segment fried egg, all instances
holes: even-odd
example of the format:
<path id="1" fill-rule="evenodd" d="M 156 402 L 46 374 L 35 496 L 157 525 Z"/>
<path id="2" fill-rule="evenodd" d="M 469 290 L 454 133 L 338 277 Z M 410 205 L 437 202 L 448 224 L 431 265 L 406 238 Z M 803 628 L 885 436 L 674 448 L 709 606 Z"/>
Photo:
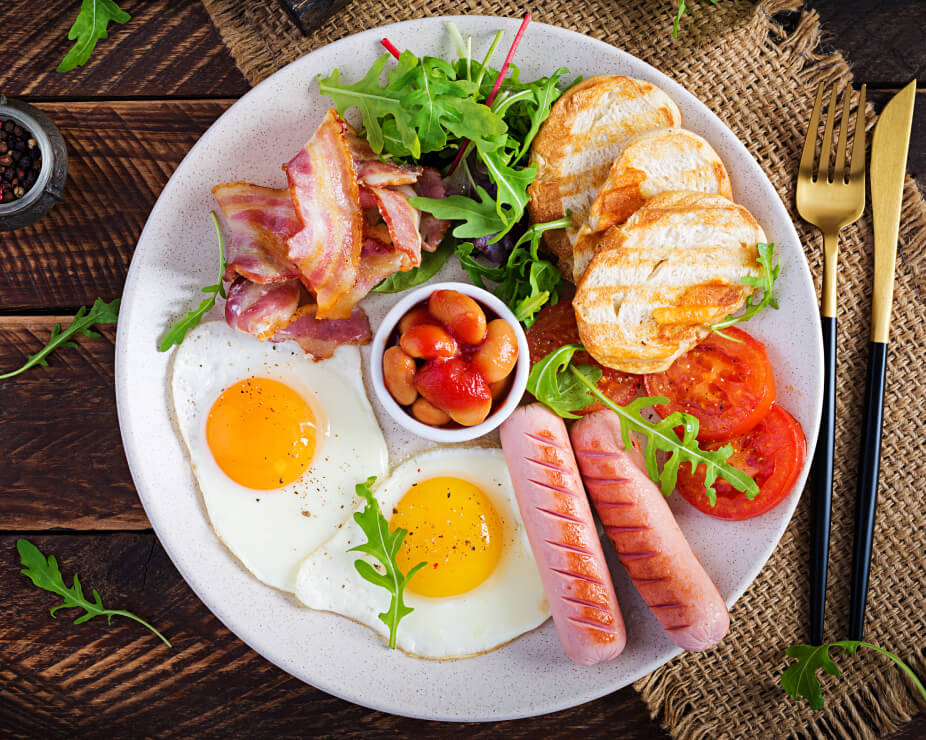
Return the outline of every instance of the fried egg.
<path id="1" fill-rule="evenodd" d="M 372 490 L 391 529 L 399 527 L 409 530 L 396 559 L 403 574 L 422 561 L 427 564 L 410 579 L 404 593 L 405 604 L 414 610 L 399 623 L 396 646 L 408 653 L 430 659 L 464 657 L 494 649 L 543 623 L 550 615 L 537 565 L 532 555 L 502 450 L 498 449 L 435 448 L 406 461 Z M 366 536 L 353 519 L 305 561 L 298 572 L 295 592 L 298 599 L 311 608 L 335 612 L 361 623 L 387 638 L 389 630 L 377 615 L 388 610 L 391 593 L 362 579 L 353 562 L 362 557 L 378 568 L 375 559 L 347 550 L 366 541 Z"/>
<path id="2" fill-rule="evenodd" d="M 218 537 L 252 574 L 268 585 L 292 592 L 300 563 L 349 519 L 359 502 L 354 493 L 354 484 L 372 475 L 381 476 L 388 470 L 388 449 L 363 388 L 360 351 L 356 346 L 340 346 L 328 360 L 312 362 L 295 343 L 270 344 L 234 331 L 223 322 L 208 322 L 192 330 L 177 351 L 172 371 L 171 390 L 176 421 L 187 448 L 209 518 Z"/>

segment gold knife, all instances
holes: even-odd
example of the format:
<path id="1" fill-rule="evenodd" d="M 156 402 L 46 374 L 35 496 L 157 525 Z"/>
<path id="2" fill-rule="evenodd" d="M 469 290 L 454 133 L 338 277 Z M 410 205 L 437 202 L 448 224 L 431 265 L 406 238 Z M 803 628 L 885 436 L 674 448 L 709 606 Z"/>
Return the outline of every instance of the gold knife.
<path id="1" fill-rule="evenodd" d="M 874 253 L 874 278 L 870 352 L 858 480 L 858 493 L 852 579 L 850 623 L 850 640 L 861 640 L 863 634 L 878 485 L 887 349 L 903 188 L 917 81 L 913 80 L 890 100 L 879 117 L 873 137 L 870 170 L 870 181 L 875 240 Z"/>

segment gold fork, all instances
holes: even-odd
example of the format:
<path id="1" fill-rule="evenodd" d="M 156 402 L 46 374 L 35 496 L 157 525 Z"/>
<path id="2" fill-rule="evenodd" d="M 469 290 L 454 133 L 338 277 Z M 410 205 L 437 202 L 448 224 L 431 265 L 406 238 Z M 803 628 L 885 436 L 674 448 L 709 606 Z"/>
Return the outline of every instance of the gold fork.
<path id="1" fill-rule="evenodd" d="M 815 171 L 815 152 L 824 94 L 824 82 L 818 87 L 799 166 L 796 193 L 796 204 L 801 217 L 823 231 L 824 265 L 821 298 L 821 323 L 824 348 L 824 393 L 820 432 L 813 462 L 811 491 L 812 521 L 810 617 L 812 645 L 822 645 L 823 635 L 832 489 L 835 415 L 836 315 L 838 236 L 840 229 L 858 219 L 865 207 L 865 108 L 866 86 L 862 86 L 859 97 L 851 160 L 847 171 L 846 156 L 851 97 L 851 87 L 843 91 L 843 109 L 832 170 L 831 152 L 837 101 L 837 88 L 833 88 L 829 102 L 819 160 Z"/>

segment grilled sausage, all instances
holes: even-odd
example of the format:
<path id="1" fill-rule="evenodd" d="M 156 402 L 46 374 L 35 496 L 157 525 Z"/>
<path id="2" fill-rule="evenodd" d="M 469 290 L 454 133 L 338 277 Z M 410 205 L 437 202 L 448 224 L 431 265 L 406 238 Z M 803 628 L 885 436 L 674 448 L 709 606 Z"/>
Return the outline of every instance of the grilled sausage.
<path id="1" fill-rule="evenodd" d="M 612 582 L 563 420 L 539 403 L 517 409 L 501 426 L 501 441 L 521 513 L 534 556 L 538 564 L 557 632 L 566 654 L 577 664 L 590 665 L 615 658 L 624 649 L 626 638 L 625 629 Z"/>
<path id="2" fill-rule="evenodd" d="M 605 410 L 588 415 L 572 427 L 571 437 L 574 450 L 590 500 L 633 583 L 670 637 L 678 646 L 691 651 L 705 650 L 720 641 L 729 630 L 729 617 L 725 602 L 686 541 L 664 497 L 644 471 L 639 450 L 625 451 L 622 444 L 619 420 L 612 412 Z"/>

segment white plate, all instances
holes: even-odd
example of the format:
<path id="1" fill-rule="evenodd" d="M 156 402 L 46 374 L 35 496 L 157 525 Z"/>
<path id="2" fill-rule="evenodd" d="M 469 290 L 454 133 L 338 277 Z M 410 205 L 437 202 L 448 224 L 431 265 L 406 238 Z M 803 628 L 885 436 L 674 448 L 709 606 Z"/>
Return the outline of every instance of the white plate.
<path id="1" fill-rule="evenodd" d="M 387 35 L 398 47 L 445 58 L 453 53 L 442 19 L 434 18 L 399 23 L 352 36 L 311 53 L 277 72 L 238 101 L 203 135 L 172 176 L 153 209 L 134 254 L 124 292 L 116 346 L 116 390 L 123 441 L 134 481 L 150 521 L 175 565 L 203 602 L 238 636 L 279 667 L 324 691 L 372 708 L 403 715 L 440 720 L 496 720 L 535 715 L 574 706 L 619 689 L 661 665 L 678 653 L 618 567 L 613 571 L 628 631 L 626 652 L 612 662 L 590 668 L 579 667 L 564 657 L 551 622 L 491 654 L 459 661 L 430 662 L 387 650 L 366 628 L 336 616 L 301 608 L 293 598 L 263 585 L 246 572 L 213 534 L 169 410 L 168 383 L 171 356 L 155 349 L 166 327 L 200 300 L 199 288 L 216 280 L 216 244 L 208 212 L 215 207 L 210 189 L 219 182 L 241 180 L 280 187 L 286 183 L 280 166 L 306 143 L 329 104 L 318 94 L 316 77 L 340 66 L 343 80 L 357 80 L 382 51 L 379 40 Z M 683 125 L 710 140 L 729 168 L 736 200 L 749 208 L 778 247 L 783 269 L 777 291 L 781 310 L 764 312 L 748 329 L 765 342 L 776 373 L 779 401 L 803 424 L 811 460 L 819 422 L 822 388 L 822 343 L 814 289 L 798 237 L 775 190 L 740 141 L 706 107 L 669 78 L 630 55 L 601 42 L 564 29 L 532 23 L 515 58 L 526 80 L 549 73 L 563 64 L 574 74 L 618 73 L 649 80 L 666 90 L 682 109 Z M 727 523 L 700 514 L 674 494 L 670 503 L 693 548 L 731 606 L 756 576 L 777 543 L 792 514 L 806 477 L 806 468 L 788 500 L 768 514 L 747 522 Z M 519 24 L 512 19 L 466 16 L 453 18 L 481 55 L 495 29 L 506 30 L 505 49 Z M 365 303 L 374 327 L 396 296 L 375 296 Z M 398 448 L 395 429 L 377 407 L 396 465 Z M 457 265 L 448 265 L 437 279 L 461 278 Z"/>

